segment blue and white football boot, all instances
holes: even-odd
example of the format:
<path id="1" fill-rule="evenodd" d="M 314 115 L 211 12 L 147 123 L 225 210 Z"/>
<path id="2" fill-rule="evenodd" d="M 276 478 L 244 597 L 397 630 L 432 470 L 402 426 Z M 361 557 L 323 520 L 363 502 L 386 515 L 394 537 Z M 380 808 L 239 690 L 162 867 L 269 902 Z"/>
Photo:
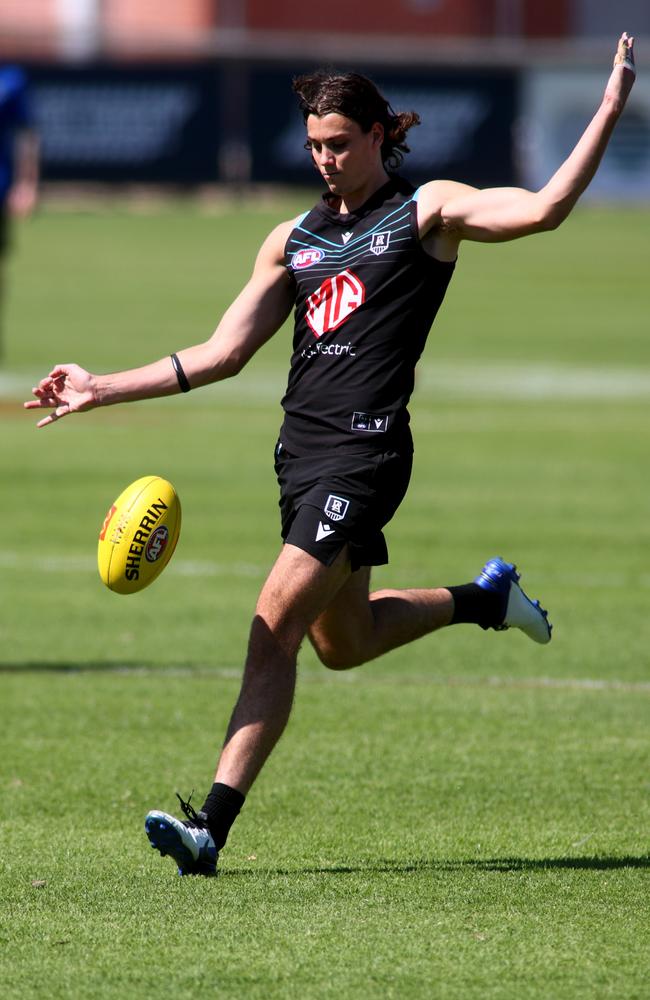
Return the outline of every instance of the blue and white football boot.
<path id="1" fill-rule="evenodd" d="M 518 628 L 534 641 L 541 644 L 547 644 L 551 639 L 552 627 L 548 620 L 548 613 L 540 605 L 539 600 L 531 601 L 519 585 L 520 576 L 516 571 L 515 565 L 506 562 L 498 556 L 487 562 L 474 582 L 484 589 L 494 591 L 503 597 L 503 617 L 501 623 L 493 627 L 498 631 L 513 628 Z"/>
<path id="2" fill-rule="evenodd" d="M 215 876 L 218 853 L 213 839 L 207 827 L 207 817 L 204 813 L 195 811 L 189 801 L 185 802 L 177 793 L 183 811 L 189 819 L 181 821 L 169 814 L 155 810 L 149 812 L 145 820 L 145 830 L 152 848 L 158 849 L 162 857 L 169 855 L 176 862 L 180 876 L 192 875 Z"/>

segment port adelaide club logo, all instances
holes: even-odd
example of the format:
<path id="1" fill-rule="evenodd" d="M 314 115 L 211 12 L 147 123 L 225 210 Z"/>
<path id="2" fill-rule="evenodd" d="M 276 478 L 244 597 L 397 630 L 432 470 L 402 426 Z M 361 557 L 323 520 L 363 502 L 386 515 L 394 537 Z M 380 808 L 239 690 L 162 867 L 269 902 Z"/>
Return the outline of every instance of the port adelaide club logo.
<path id="1" fill-rule="evenodd" d="M 390 241 L 390 231 L 386 231 L 384 232 L 376 233 L 372 235 L 370 246 L 369 248 L 372 253 L 378 256 L 385 252 L 388 248 Z"/>
<path id="2" fill-rule="evenodd" d="M 337 522 L 343 520 L 347 512 L 349 505 L 349 500 L 336 495 L 329 495 L 323 508 L 327 517 L 331 520 Z"/>

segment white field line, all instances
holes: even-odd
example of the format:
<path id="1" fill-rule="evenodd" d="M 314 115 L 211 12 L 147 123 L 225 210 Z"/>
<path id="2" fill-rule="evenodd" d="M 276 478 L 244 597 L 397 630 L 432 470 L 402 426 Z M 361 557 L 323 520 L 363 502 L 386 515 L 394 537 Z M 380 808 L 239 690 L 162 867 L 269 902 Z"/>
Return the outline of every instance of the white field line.
<path id="1" fill-rule="evenodd" d="M 416 391 L 431 396 L 448 396 L 494 398 L 504 397 L 517 400 L 563 399 L 567 400 L 650 399 L 650 371 L 639 368 L 586 366 L 536 363 L 516 364 L 512 363 L 456 364 L 426 362 L 419 368 Z"/>
<path id="2" fill-rule="evenodd" d="M 467 675 L 456 675 L 438 676 L 433 672 L 429 674 L 412 674 L 406 673 L 392 674 L 372 674 L 372 664 L 357 670 L 332 673 L 324 668 L 314 667 L 301 668 L 301 679 L 311 682 L 378 684 L 419 685 L 428 686 L 478 688 L 576 690 L 599 692 L 637 692 L 641 694 L 650 694 L 650 681 L 627 681 L 614 678 L 604 679 L 600 678 L 526 677 L 506 676 L 474 677 Z"/>
<path id="3" fill-rule="evenodd" d="M 613 678 L 522 677 L 506 676 L 475 677 L 468 675 L 436 675 L 433 671 L 429 674 L 414 674 L 401 672 L 396 674 L 372 673 L 372 663 L 366 667 L 334 673 L 323 668 L 309 666 L 301 669 L 301 680 L 310 682 L 374 684 L 378 685 L 397 684 L 401 686 L 410 685 L 475 688 L 578 690 L 598 692 L 637 692 L 643 694 L 650 694 L 650 681 L 629 681 Z"/>
<path id="4" fill-rule="evenodd" d="M 8 550 L 0 550 L 0 570 L 23 570 L 33 572 L 59 574 L 97 573 L 96 557 L 89 555 L 75 555 L 56 553 L 40 556 Z M 192 560 L 174 559 L 165 571 L 166 575 L 200 578 L 232 577 L 258 579 L 264 576 L 271 568 L 271 563 L 261 564 L 242 562 L 224 563 L 208 560 Z M 602 576 L 587 573 L 581 574 L 568 572 L 552 577 L 548 574 L 536 576 L 535 587 L 552 584 L 581 589 L 622 589 L 632 587 L 650 590 L 650 573 L 633 574 L 613 573 Z"/>
<path id="5" fill-rule="evenodd" d="M 486 362 L 468 363 L 427 360 L 418 366 L 416 394 L 427 397 L 532 400 L 552 399 L 557 400 L 641 400 L 650 398 L 650 369 L 641 367 L 535 363 Z M 217 393 L 223 398 L 265 404 L 279 401 L 286 385 L 286 369 L 278 367 L 255 371 L 254 364 L 236 379 L 228 380 L 190 395 L 187 399 L 195 403 L 206 400 L 206 394 Z M 14 373 L 0 373 L 0 400 L 16 401 L 29 398 L 32 386 L 40 376 Z"/>
<path id="6" fill-rule="evenodd" d="M 81 556 L 52 553 L 46 556 L 31 556 L 12 551 L 0 551 L 0 569 L 13 570 L 24 570 L 42 573 L 64 574 L 69 573 L 97 573 L 97 560 L 91 556 Z M 236 577 L 259 578 L 271 567 L 241 562 L 229 564 L 210 561 L 176 560 L 167 568 L 166 573 L 179 576 L 204 578 L 217 577 Z"/>

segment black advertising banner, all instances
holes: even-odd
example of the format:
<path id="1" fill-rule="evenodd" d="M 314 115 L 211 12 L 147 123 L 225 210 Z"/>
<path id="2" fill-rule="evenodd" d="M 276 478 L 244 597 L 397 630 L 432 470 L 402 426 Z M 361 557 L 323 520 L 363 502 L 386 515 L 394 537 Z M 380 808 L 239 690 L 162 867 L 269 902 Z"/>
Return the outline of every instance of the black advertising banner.
<path id="1" fill-rule="evenodd" d="M 405 157 L 402 173 L 416 183 L 443 177 L 481 186 L 508 185 L 515 183 L 516 175 L 513 141 L 513 128 L 518 106 L 518 78 L 514 71 L 391 70 L 366 65 L 355 69 L 372 78 L 396 111 L 416 110 L 423 123 L 409 132 L 408 143 L 412 151 Z M 291 86 L 292 77 L 314 69 L 310 67 L 251 69 L 250 110 L 253 175 L 256 180 L 294 184 L 317 183 L 318 179 L 304 146 L 304 127 Z"/>
<path id="2" fill-rule="evenodd" d="M 294 75 L 314 69 L 310 65 L 211 62 L 173 65 L 132 65 L 34 66 L 28 69 L 32 84 L 32 102 L 43 149 L 43 173 L 45 180 L 193 184 L 223 181 L 318 185 L 319 179 L 304 148 L 304 125 L 290 84 Z M 396 110 L 417 110 L 423 123 L 409 132 L 410 149 L 401 172 L 416 184 L 439 176 L 482 186 L 516 184 L 513 127 L 519 107 L 519 76 L 513 71 L 419 69 L 407 70 L 365 65 L 356 68 L 374 80 Z"/>
<path id="3" fill-rule="evenodd" d="M 79 180 L 109 182 L 143 182 L 191 184 L 216 180 L 219 138 L 218 69 L 215 65 L 184 64 L 177 66 L 135 66 L 95 65 L 81 66 L 34 66 L 29 68 L 34 116 L 41 136 L 44 179 L 49 180 Z"/>

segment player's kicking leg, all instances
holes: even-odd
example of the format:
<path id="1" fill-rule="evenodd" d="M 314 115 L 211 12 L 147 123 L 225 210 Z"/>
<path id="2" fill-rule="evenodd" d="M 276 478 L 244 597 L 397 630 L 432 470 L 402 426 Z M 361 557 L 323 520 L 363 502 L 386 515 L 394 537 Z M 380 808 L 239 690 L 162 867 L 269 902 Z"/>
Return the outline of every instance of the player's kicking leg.
<path id="1" fill-rule="evenodd" d="M 369 593 L 370 570 L 366 567 L 353 574 L 328 607 L 310 627 L 309 636 L 322 662 L 331 669 L 345 669 L 359 665 L 445 626 L 462 623 L 475 623 L 486 629 L 504 630 L 516 627 L 534 641 L 543 644 L 550 642 L 552 630 L 546 612 L 537 601 L 532 601 L 519 585 L 520 577 L 514 565 L 494 557 L 487 562 L 476 579 L 470 584 L 435 589 L 381 590 Z"/>
<path id="2" fill-rule="evenodd" d="M 181 875 L 214 875 L 219 852 L 253 782 L 284 730 L 291 710 L 295 688 L 297 652 L 310 624 L 332 600 L 351 575 L 347 550 L 342 551 L 331 566 L 324 566 L 317 559 L 293 545 L 285 545 L 261 592 L 251 629 L 248 652 L 240 694 L 230 722 L 212 790 L 199 812 L 180 800 L 187 819 L 180 820 L 169 814 L 155 810 L 146 815 L 145 830 L 152 846 L 175 861 Z"/>
<path id="3" fill-rule="evenodd" d="M 338 670 L 358 665 L 447 625 L 469 621 L 493 629 L 519 628 L 536 642 L 549 642 L 552 633 L 545 611 L 523 593 L 515 567 L 498 558 L 490 560 L 473 583 L 449 588 L 369 591 L 370 570 L 364 567 L 352 574 L 346 548 L 329 567 L 298 547 L 286 544 L 261 593 L 251 629 L 249 648 L 240 695 L 231 719 L 212 790 L 199 812 L 180 800 L 187 819 L 183 821 L 160 811 L 149 812 L 145 825 L 152 846 L 175 860 L 181 874 L 214 875 L 220 850 L 252 784 L 286 726 L 292 706 L 299 645 L 307 632 L 323 663 Z"/>

